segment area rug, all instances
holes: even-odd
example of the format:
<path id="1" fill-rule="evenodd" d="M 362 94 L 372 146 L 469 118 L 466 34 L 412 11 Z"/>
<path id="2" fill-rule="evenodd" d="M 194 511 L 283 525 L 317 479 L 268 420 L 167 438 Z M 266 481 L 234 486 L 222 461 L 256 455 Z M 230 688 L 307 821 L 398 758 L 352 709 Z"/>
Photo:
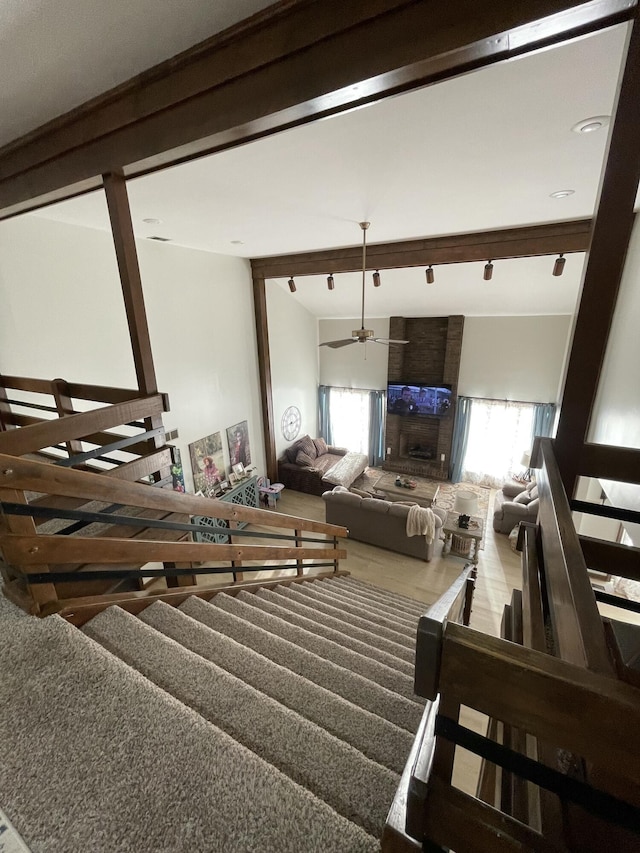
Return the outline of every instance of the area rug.
<path id="1" fill-rule="evenodd" d="M 436 502 L 437 506 L 448 511 L 452 511 L 454 507 L 455 497 L 458 490 L 472 492 L 478 496 L 478 516 L 482 518 L 486 528 L 490 493 L 490 489 L 473 484 L 463 482 L 455 484 L 446 481 L 432 480 L 428 478 L 419 478 L 440 485 Z M 381 469 L 368 467 L 360 477 L 353 483 L 351 488 L 367 492 L 373 494 L 375 490 L 375 483 L 386 472 Z M 411 491 L 407 489 L 407 499 L 410 500 Z"/>

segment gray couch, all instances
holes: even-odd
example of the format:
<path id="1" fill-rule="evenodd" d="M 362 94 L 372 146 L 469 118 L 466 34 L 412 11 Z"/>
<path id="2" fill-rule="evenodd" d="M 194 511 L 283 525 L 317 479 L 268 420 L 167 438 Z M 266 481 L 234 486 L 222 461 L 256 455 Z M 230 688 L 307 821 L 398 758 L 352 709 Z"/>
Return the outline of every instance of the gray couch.
<path id="1" fill-rule="evenodd" d="M 501 491 L 496 492 L 494 506 L 493 527 L 495 531 L 506 534 L 510 533 L 519 522 L 524 521 L 535 523 L 537 519 L 539 504 L 538 493 L 536 484 L 534 480 L 527 484 L 522 484 L 514 482 L 504 484 Z"/>
<path id="2" fill-rule="evenodd" d="M 339 486 L 322 494 L 325 505 L 327 522 L 348 528 L 350 538 L 427 561 L 432 559 L 434 552 L 434 546 L 440 537 L 440 532 L 443 522 L 446 518 L 446 511 L 436 507 L 432 508 L 435 515 L 435 538 L 428 545 L 425 536 L 407 536 L 406 527 L 409 504 L 388 501 L 371 497 L 362 497 Z"/>

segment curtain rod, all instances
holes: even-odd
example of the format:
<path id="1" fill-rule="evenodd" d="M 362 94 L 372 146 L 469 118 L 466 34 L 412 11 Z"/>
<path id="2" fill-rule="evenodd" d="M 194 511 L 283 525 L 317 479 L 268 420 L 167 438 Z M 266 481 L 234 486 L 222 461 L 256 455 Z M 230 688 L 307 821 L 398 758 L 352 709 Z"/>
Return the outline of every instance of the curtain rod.
<path id="1" fill-rule="evenodd" d="M 526 401 L 497 398 L 478 397 L 467 395 L 461 395 L 458 397 L 464 397 L 471 400 L 499 402 L 512 403 L 524 405 L 557 405 L 556 403 L 550 402 Z"/>

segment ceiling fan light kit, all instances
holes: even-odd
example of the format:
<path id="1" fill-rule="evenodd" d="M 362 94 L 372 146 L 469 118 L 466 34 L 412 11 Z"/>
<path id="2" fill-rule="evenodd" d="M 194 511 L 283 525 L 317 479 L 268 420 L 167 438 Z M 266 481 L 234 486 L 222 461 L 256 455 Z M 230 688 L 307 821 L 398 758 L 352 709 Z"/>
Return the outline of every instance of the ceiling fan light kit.
<path id="1" fill-rule="evenodd" d="M 394 340 L 374 337 L 374 330 L 364 328 L 365 300 L 366 256 L 366 232 L 370 224 L 368 221 L 359 223 L 363 233 L 362 258 L 362 293 L 361 316 L 361 328 L 352 331 L 352 338 L 324 342 L 319 344 L 319 346 L 327 346 L 335 349 L 356 343 L 366 344 L 368 342 L 382 344 L 387 346 L 391 344 L 408 344 L 410 341 L 402 340 Z M 374 286 L 380 286 L 380 278 L 379 271 L 374 272 Z"/>

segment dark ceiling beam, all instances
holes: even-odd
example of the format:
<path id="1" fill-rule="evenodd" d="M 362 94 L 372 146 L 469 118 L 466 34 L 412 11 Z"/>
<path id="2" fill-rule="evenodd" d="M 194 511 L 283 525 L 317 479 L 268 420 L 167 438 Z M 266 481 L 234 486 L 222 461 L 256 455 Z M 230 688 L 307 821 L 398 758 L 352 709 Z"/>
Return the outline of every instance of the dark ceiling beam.
<path id="1" fill-rule="evenodd" d="M 487 65 L 625 19 L 636 0 L 603 0 L 584 4 L 574 0 L 453 0 L 447 3 L 415 0 L 287 0 L 160 65 L 0 149 L 0 217 L 9 216 L 101 186 L 101 175 L 120 170 L 130 178 L 207 153 L 230 147 Z"/>
<path id="2" fill-rule="evenodd" d="M 589 247 L 591 219 L 567 222 L 422 239 L 367 245 L 367 269 L 394 269 L 421 266 L 549 255 L 586 251 Z M 362 244 L 351 247 L 252 259 L 251 264 L 254 277 L 269 278 L 351 272 L 362 270 Z"/>

